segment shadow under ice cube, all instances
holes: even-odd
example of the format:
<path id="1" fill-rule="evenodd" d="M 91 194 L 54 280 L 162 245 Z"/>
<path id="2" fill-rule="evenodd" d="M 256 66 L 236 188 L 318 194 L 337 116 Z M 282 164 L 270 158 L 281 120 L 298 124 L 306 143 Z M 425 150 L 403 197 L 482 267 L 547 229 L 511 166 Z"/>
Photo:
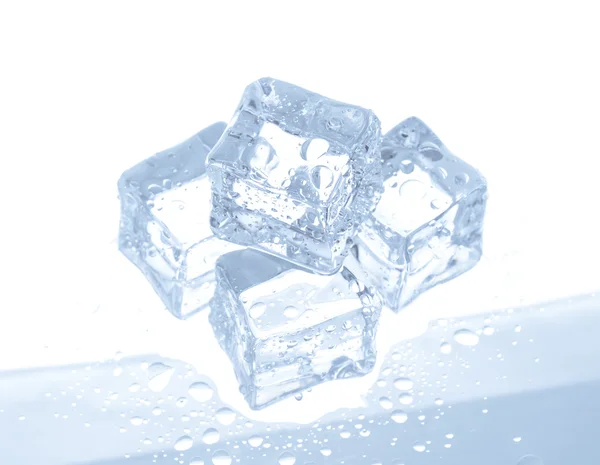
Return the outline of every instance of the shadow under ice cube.
<path id="1" fill-rule="evenodd" d="M 280 259 L 251 249 L 229 252 L 217 261 L 217 289 L 211 304 L 210 322 L 222 347 L 232 360 L 241 391 L 252 409 L 259 409 L 290 395 L 325 381 L 363 375 L 373 368 L 376 356 L 374 336 L 382 304 L 371 288 L 365 287 L 356 277 L 362 271 L 351 255 L 337 274 L 330 276 L 307 273 Z"/>
<path id="2" fill-rule="evenodd" d="M 353 251 L 368 274 L 370 283 L 378 289 L 391 309 L 397 310 L 415 298 L 419 293 L 457 276 L 473 267 L 482 255 L 482 231 L 487 192 L 487 183 L 478 171 L 451 153 L 422 121 L 413 117 L 401 123 L 385 135 L 382 142 L 384 192 L 375 210 L 364 223 L 356 239 L 357 246 Z"/>
<path id="3" fill-rule="evenodd" d="M 216 123 L 180 144 L 153 156 L 124 172 L 118 183 L 121 208 L 119 247 L 123 254 L 143 272 L 172 314 L 180 318 L 185 318 L 205 307 L 212 297 L 214 290 L 214 266 L 219 255 L 240 248 L 216 238 L 209 227 L 210 205 L 210 182 L 205 173 L 205 162 L 207 154 L 223 132 L 225 123 Z"/>
<path id="4" fill-rule="evenodd" d="M 381 190 L 380 125 L 376 116 L 369 110 L 341 103 L 278 80 L 263 78 L 249 85 L 231 122 L 209 157 L 207 169 L 213 185 L 211 225 L 215 234 L 224 239 L 259 249 L 321 274 L 332 274 L 339 270 L 360 224 L 376 205 Z"/>

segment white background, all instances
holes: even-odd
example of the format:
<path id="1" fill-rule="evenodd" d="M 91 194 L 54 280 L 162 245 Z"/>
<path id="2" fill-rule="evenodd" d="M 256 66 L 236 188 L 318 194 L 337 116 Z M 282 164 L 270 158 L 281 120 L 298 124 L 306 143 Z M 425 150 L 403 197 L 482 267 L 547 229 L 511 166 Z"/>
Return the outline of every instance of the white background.
<path id="1" fill-rule="evenodd" d="M 599 45 L 600 30 L 593 2 L 381 2 L 323 1 L 171 2 L 107 1 L 3 2 L 0 7 L 0 119 L 1 261 L 0 370 L 90 360 L 113 355 L 116 349 L 131 352 L 165 349 L 159 329 L 181 324 L 168 316 L 154 295 L 131 295 L 132 281 L 148 294 L 142 276 L 114 252 L 118 221 L 116 181 L 123 169 L 186 138 L 217 120 L 228 120 L 246 84 L 264 75 L 286 80 L 331 97 L 373 109 L 387 130 L 411 114 L 421 117 L 454 152 L 480 169 L 489 180 L 490 196 L 484 260 L 473 272 L 451 284 L 460 302 L 437 289 L 423 298 L 421 306 L 452 314 L 469 313 L 580 294 L 600 288 L 597 218 L 600 210 L 598 137 L 600 97 Z"/>

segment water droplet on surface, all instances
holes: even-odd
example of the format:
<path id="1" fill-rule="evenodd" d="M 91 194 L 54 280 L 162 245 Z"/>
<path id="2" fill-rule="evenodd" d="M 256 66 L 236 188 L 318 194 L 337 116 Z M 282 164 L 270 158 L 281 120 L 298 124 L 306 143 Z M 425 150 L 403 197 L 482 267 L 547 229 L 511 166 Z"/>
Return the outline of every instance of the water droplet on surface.
<path id="1" fill-rule="evenodd" d="M 176 404 L 177 407 L 182 408 L 187 404 L 187 400 L 188 401 L 186 397 L 179 397 L 181 398 L 177 399 Z"/>
<path id="2" fill-rule="evenodd" d="M 140 387 L 141 387 L 140 384 L 136 383 L 134 383 L 130 385 L 128 389 L 131 392 L 135 392 L 139 391 Z"/>
<path id="3" fill-rule="evenodd" d="M 443 342 L 440 346 L 440 352 L 443 354 L 449 354 L 452 352 L 452 348 L 451 344 L 447 342 Z"/>
<path id="4" fill-rule="evenodd" d="M 311 181 L 317 189 L 324 189 L 329 187 L 333 184 L 334 176 L 332 171 L 328 167 L 321 165 L 314 167 L 311 171 Z"/>
<path id="5" fill-rule="evenodd" d="M 323 456 L 328 457 L 332 454 L 332 450 L 328 448 L 324 448 L 320 450 L 320 451 Z"/>
<path id="6" fill-rule="evenodd" d="M 543 460 L 539 457 L 534 455 L 529 454 L 522 457 L 518 460 L 517 465 L 544 465 L 544 464 Z"/>
<path id="7" fill-rule="evenodd" d="M 202 439 L 203 443 L 211 445 L 217 443 L 220 439 L 220 433 L 214 428 L 208 428 L 203 434 Z"/>
<path id="8" fill-rule="evenodd" d="M 279 458 L 278 461 L 279 465 L 294 465 L 296 462 L 296 458 L 292 453 L 288 452 L 284 452 Z"/>
<path id="9" fill-rule="evenodd" d="M 215 413 L 217 421 L 223 425 L 230 425 L 235 421 L 236 417 L 236 413 L 232 410 L 229 408 L 225 407 L 220 409 Z"/>
<path id="10" fill-rule="evenodd" d="M 522 331 L 522 327 L 519 325 L 517 325 L 514 330 L 515 332 L 520 333 Z"/>
<path id="11" fill-rule="evenodd" d="M 219 450 L 214 453 L 212 457 L 212 461 L 213 465 L 231 465 L 232 461 L 232 459 L 228 452 L 224 450 Z"/>
<path id="12" fill-rule="evenodd" d="M 439 398 L 436 398 L 434 401 L 435 405 L 440 406 L 444 404 L 444 403 L 443 399 Z"/>
<path id="13" fill-rule="evenodd" d="M 197 382 L 190 385 L 188 391 L 189 395 L 194 399 L 199 402 L 206 402 L 212 398 L 214 394 L 214 390 L 207 383 L 201 382 Z"/>
<path id="14" fill-rule="evenodd" d="M 455 176 L 454 179 L 455 184 L 459 186 L 463 186 L 467 184 L 469 180 L 469 176 L 465 173 L 462 173 Z"/>
<path id="15" fill-rule="evenodd" d="M 399 167 L 401 171 L 405 174 L 409 174 L 413 172 L 414 170 L 414 164 L 410 159 L 406 159 L 401 161 Z"/>
<path id="16" fill-rule="evenodd" d="M 513 440 L 516 444 L 517 443 L 521 442 L 522 438 L 523 437 L 514 437 Z"/>
<path id="17" fill-rule="evenodd" d="M 408 417 L 407 413 L 402 410 L 396 410 L 392 412 L 391 417 L 394 422 L 401 424 L 405 423 L 408 419 Z"/>
<path id="18" fill-rule="evenodd" d="M 493 335 L 495 333 L 495 329 L 493 327 L 489 326 L 484 326 L 482 329 L 482 334 L 489 336 Z"/>
<path id="19" fill-rule="evenodd" d="M 417 442 L 413 445 L 413 449 L 417 452 L 423 452 L 426 450 L 426 446 L 423 444 L 419 442 Z"/>
<path id="20" fill-rule="evenodd" d="M 156 407 L 152 410 L 152 414 L 156 416 L 158 416 L 162 414 L 162 409 L 160 407 Z"/>
<path id="21" fill-rule="evenodd" d="M 380 397 L 379 399 L 379 403 L 383 409 L 390 410 L 393 406 L 393 402 L 387 397 Z"/>
<path id="22" fill-rule="evenodd" d="M 135 416 L 130 419 L 131 424 L 135 426 L 139 426 L 143 423 L 143 419 L 142 418 L 138 416 Z"/>
<path id="23" fill-rule="evenodd" d="M 427 193 L 426 187 L 421 181 L 414 179 L 403 182 L 399 189 L 400 195 L 403 196 L 403 201 L 417 201 L 423 199 Z"/>
<path id="24" fill-rule="evenodd" d="M 198 458 L 193 458 L 189 463 L 189 465 L 204 465 L 204 461 L 202 459 Z"/>
<path id="25" fill-rule="evenodd" d="M 479 336 L 470 330 L 466 329 L 459 329 L 454 334 L 454 339 L 457 343 L 462 345 L 471 347 L 477 345 L 479 341 Z"/>
<path id="26" fill-rule="evenodd" d="M 285 316 L 290 319 L 294 319 L 295 318 L 299 315 L 299 311 L 296 307 L 292 306 L 289 306 L 284 309 L 284 316 Z"/>
<path id="27" fill-rule="evenodd" d="M 399 395 L 398 399 L 401 404 L 404 405 L 409 405 L 413 403 L 413 398 L 410 394 L 406 393 Z"/>
<path id="28" fill-rule="evenodd" d="M 255 436 L 251 436 L 248 440 L 249 445 L 253 447 L 258 447 L 262 445 L 264 441 L 264 440 L 261 436 L 253 435 Z"/>
<path id="29" fill-rule="evenodd" d="M 151 364 L 148 368 L 148 387 L 154 392 L 159 392 L 163 390 L 169 383 L 173 374 L 174 370 L 171 366 L 163 364 L 164 363 L 159 362 Z"/>
<path id="30" fill-rule="evenodd" d="M 340 431 L 340 435 L 343 439 L 347 439 L 350 438 L 351 434 L 349 431 L 342 431 L 341 433 Z"/>
<path id="31" fill-rule="evenodd" d="M 193 445 L 193 439 L 189 436 L 186 435 L 181 437 L 175 442 L 174 446 L 175 450 L 180 451 L 185 451 L 190 449 Z"/>
<path id="32" fill-rule="evenodd" d="M 256 302 L 250 307 L 249 312 L 251 318 L 256 319 L 260 318 L 261 315 L 265 312 L 266 308 L 266 304 L 262 302 Z"/>
<path id="33" fill-rule="evenodd" d="M 409 378 L 405 377 L 400 377 L 393 381 L 393 383 L 394 387 L 399 390 L 404 391 L 408 391 L 412 389 L 414 385 L 413 381 Z"/>
<path id="34" fill-rule="evenodd" d="M 329 150 L 329 142 L 323 139 L 316 138 L 314 139 L 309 139 L 302 144 L 301 151 L 301 156 L 304 160 L 309 161 L 314 161 L 324 154 Z"/>

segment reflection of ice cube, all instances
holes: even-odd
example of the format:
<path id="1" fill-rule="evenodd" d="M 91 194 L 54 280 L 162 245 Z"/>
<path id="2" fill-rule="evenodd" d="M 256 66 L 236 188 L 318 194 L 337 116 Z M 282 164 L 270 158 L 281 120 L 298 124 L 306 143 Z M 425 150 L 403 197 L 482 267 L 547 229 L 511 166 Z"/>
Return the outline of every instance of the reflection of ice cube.
<path id="1" fill-rule="evenodd" d="M 248 86 L 232 121 L 210 155 L 208 162 L 208 172 L 213 184 L 213 207 L 211 221 L 214 233 L 224 239 L 257 248 L 319 273 L 332 274 L 340 268 L 358 226 L 377 203 L 381 187 L 379 139 L 380 135 L 379 121 L 371 111 L 334 101 L 284 82 L 265 78 Z"/>
<path id="2" fill-rule="evenodd" d="M 374 212 L 363 225 L 357 239 L 356 256 L 369 275 L 371 283 L 379 289 L 389 307 L 397 309 L 414 299 L 419 293 L 435 285 L 453 278 L 473 267 L 481 257 L 481 239 L 487 191 L 486 181 L 479 172 L 452 154 L 426 125 L 416 118 L 408 118 L 384 136 L 382 146 L 384 193 Z"/>
<path id="3" fill-rule="evenodd" d="M 374 337 L 381 306 L 378 297 L 357 279 L 360 268 L 353 257 L 349 257 L 340 272 L 329 277 L 305 272 L 280 259 L 254 250 L 247 249 L 231 252 L 221 257 L 217 263 L 217 289 L 211 304 L 210 320 L 221 345 L 232 360 L 243 393 L 251 408 L 258 409 L 289 395 L 327 380 L 364 375 L 373 368 L 376 355 Z"/>
<path id="4" fill-rule="evenodd" d="M 118 183 L 121 206 L 121 217 L 119 239 L 119 248 L 146 276 L 171 312 L 180 319 L 189 316 L 207 305 L 214 291 L 214 265 L 219 255 L 238 248 L 214 237 L 209 226 L 210 196 L 210 182 L 205 173 L 205 158 L 223 131 L 225 123 L 216 123 L 175 147 L 159 153 L 124 172 Z"/>

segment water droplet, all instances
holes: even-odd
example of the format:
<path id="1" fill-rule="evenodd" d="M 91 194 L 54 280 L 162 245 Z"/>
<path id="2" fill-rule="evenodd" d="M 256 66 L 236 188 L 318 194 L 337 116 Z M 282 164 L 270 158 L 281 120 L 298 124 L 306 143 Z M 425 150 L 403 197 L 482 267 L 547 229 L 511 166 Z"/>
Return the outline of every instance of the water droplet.
<path id="1" fill-rule="evenodd" d="M 406 181 L 400 186 L 399 191 L 400 195 L 402 195 L 405 201 L 416 201 L 420 200 L 426 196 L 427 192 L 426 187 L 421 181 L 414 179 Z"/>
<path id="2" fill-rule="evenodd" d="M 544 465 L 543 461 L 540 457 L 533 455 L 528 454 L 520 458 L 518 462 L 517 461 L 517 465 Z"/>
<path id="3" fill-rule="evenodd" d="M 26 416 L 22 415 L 18 417 L 19 422 L 20 421 L 24 421 L 26 418 Z"/>
<path id="4" fill-rule="evenodd" d="M 423 452 L 426 450 L 426 446 L 423 444 L 419 442 L 415 442 L 417 443 L 414 443 L 413 448 L 416 452 Z"/>
<path id="5" fill-rule="evenodd" d="M 521 442 L 522 438 L 523 437 L 514 437 L 513 440 L 516 444 L 517 443 Z"/>
<path id="6" fill-rule="evenodd" d="M 406 393 L 399 395 L 398 399 L 401 404 L 404 405 L 409 405 L 413 403 L 413 398 L 410 394 Z"/>
<path id="7" fill-rule="evenodd" d="M 138 416 L 135 416 L 130 419 L 131 424 L 135 426 L 139 426 L 143 423 L 143 419 L 142 418 Z"/>
<path id="8" fill-rule="evenodd" d="M 296 307 L 292 306 L 289 306 L 284 309 L 284 316 L 285 316 L 290 319 L 294 319 L 295 318 L 299 315 L 299 311 Z"/>
<path id="9" fill-rule="evenodd" d="M 197 382 L 190 385 L 188 391 L 190 396 L 194 399 L 199 402 L 206 402 L 211 399 L 214 393 L 212 387 L 207 384 L 203 382 Z"/>
<path id="10" fill-rule="evenodd" d="M 332 454 L 332 450 L 328 448 L 324 448 L 320 450 L 320 451 L 323 456 L 328 457 Z"/>
<path id="11" fill-rule="evenodd" d="M 393 402 L 387 397 L 380 397 L 379 399 L 379 403 L 383 409 L 389 410 L 392 409 L 393 405 Z"/>
<path id="12" fill-rule="evenodd" d="M 401 161 L 399 167 L 402 172 L 406 174 L 411 174 L 414 170 L 414 164 L 410 159 L 406 159 Z"/>
<path id="13" fill-rule="evenodd" d="M 302 144 L 301 151 L 301 157 L 305 160 L 310 161 L 314 161 L 327 152 L 329 148 L 329 143 L 323 139 L 316 138 L 314 139 L 309 139 Z"/>
<path id="14" fill-rule="evenodd" d="M 205 444 L 207 444 L 211 445 L 217 443 L 220 439 L 220 435 L 218 431 L 214 428 L 207 428 L 203 434 L 202 439 Z"/>
<path id="15" fill-rule="evenodd" d="M 185 397 L 179 397 L 181 398 L 177 399 L 176 404 L 177 407 L 182 408 L 187 404 L 188 399 Z"/>
<path id="16" fill-rule="evenodd" d="M 401 424 L 405 423 L 408 419 L 408 417 L 407 413 L 402 410 L 396 410 L 392 412 L 391 417 L 394 422 Z"/>
<path id="17" fill-rule="evenodd" d="M 266 304 L 262 302 L 256 302 L 250 307 L 249 312 L 250 316 L 254 319 L 258 319 L 263 314 L 266 309 Z"/>
<path id="18" fill-rule="evenodd" d="M 151 445 L 152 444 L 152 440 L 148 438 L 146 438 L 143 440 L 143 444 L 147 445 Z"/>
<path id="19" fill-rule="evenodd" d="M 458 343 L 465 346 L 474 346 L 478 344 L 479 340 L 479 336 L 470 330 L 466 329 L 459 329 L 454 334 L 454 340 Z"/>
<path id="20" fill-rule="evenodd" d="M 258 447 L 262 445 L 264 441 L 264 439 L 260 436 L 256 435 L 252 435 L 248 440 L 248 442 L 251 447 Z"/>
<path id="21" fill-rule="evenodd" d="M 152 414 L 156 416 L 158 416 L 162 414 L 162 409 L 160 407 L 156 407 L 152 410 Z"/>
<path id="22" fill-rule="evenodd" d="M 495 329 L 493 327 L 489 326 L 484 326 L 482 329 L 482 334 L 489 336 L 493 335 L 495 333 Z"/>
<path id="23" fill-rule="evenodd" d="M 136 383 L 134 383 L 130 385 L 128 389 L 131 392 L 135 392 L 139 391 L 140 387 L 141 387 L 140 384 Z"/>
<path id="24" fill-rule="evenodd" d="M 451 344 L 447 342 L 443 342 L 440 346 L 440 352 L 443 354 L 449 354 L 452 352 L 452 348 Z"/>
<path id="25" fill-rule="evenodd" d="M 515 332 L 520 333 L 522 331 L 522 327 L 519 325 L 517 325 L 514 330 Z"/>
<path id="26" fill-rule="evenodd" d="M 467 184 L 469 180 L 469 176 L 465 173 L 460 173 L 462 174 L 457 174 L 454 178 L 454 180 L 455 184 L 459 186 L 463 186 Z"/>
<path id="27" fill-rule="evenodd" d="M 190 449 L 193 445 L 193 439 L 189 436 L 186 435 L 181 437 L 175 442 L 174 446 L 175 450 L 180 451 L 185 451 Z"/>
<path id="28" fill-rule="evenodd" d="M 399 390 L 404 391 L 408 391 L 412 389 L 414 384 L 412 380 L 410 378 L 404 377 L 400 377 L 393 381 L 393 383 L 394 387 Z"/>
<path id="29" fill-rule="evenodd" d="M 154 392 L 159 392 L 163 390 L 168 384 L 171 378 L 174 371 L 172 367 L 159 362 L 151 364 L 148 368 L 148 387 Z"/>
<path id="30" fill-rule="evenodd" d="M 342 431 L 341 433 L 340 431 L 340 435 L 343 439 L 347 439 L 350 438 L 351 434 L 349 431 Z"/>
<path id="31" fill-rule="evenodd" d="M 329 187 L 333 184 L 334 176 L 332 171 L 328 167 L 321 165 L 314 167 L 311 171 L 311 180 L 314 186 L 318 189 L 324 189 Z"/>
<path id="32" fill-rule="evenodd" d="M 444 404 L 444 403 L 443 399 L 439 398 L 436 398 L 434 401 L 435 405 L 440 406 Z"/>
<path id="33" fill-rule="evenodd" d="M 225 407 L 220 409 L 215 413 L 217 421 L 223 425 L 230 425 L 235 421 L 236 417 L 236 413 L 232 410 L 229 408 Z"/>
<path id="34" fill-rule="evenodd" d="M 289 452 L 285 452 L 279 457 L 278 461 L 279 465 L 294 465 L 296 461 L 296 457 L 291 453 Z"/>
<path id="35" fill-rule="evenodd" d="M 204 461 L 201 459 L 197 457 L 194 457 L 189 463 L 189 465 L 204 465 Z"/>

